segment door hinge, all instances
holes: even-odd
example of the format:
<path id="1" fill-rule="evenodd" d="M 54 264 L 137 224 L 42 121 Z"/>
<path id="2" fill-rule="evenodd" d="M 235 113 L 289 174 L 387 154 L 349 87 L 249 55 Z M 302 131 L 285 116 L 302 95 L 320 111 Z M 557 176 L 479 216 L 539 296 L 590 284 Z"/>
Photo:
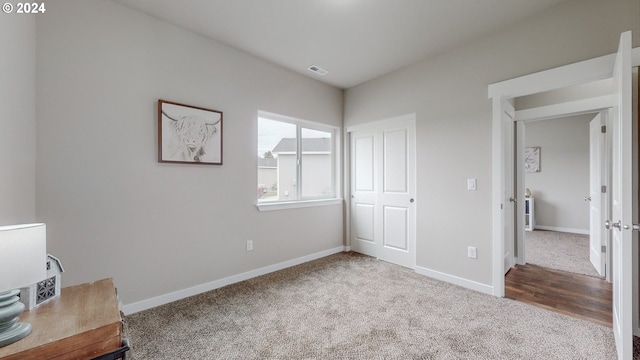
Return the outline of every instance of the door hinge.
<path id="1" fill-rule="evenodd" d="M 602 253 L 606 253 L 606 246 L 604 245 L 601 246 L 601 251 Z"/>
<path id="2" fill-rule="evenodd" d="M 601 128 L 601 133 L 606 133 L 606 125 L 602 125 Z"/>
<path id="3" fill-rule="evenodd" d="M 607 192 L 606 190 L 606 186 L 602 185 L 604 186 L 601 186 L 601 193 L 605 193 Z"/>

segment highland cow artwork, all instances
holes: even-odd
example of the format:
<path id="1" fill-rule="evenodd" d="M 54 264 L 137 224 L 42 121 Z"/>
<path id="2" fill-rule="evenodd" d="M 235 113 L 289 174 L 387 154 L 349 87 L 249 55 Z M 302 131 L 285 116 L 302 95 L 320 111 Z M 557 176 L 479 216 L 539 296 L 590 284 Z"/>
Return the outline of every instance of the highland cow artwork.
<path id="1" fill-rule="evenodd" d="M 222 165 L 222 126 L 223 112 L 162 100 L 158 100 L 158 162 L 206 164 Z"/>

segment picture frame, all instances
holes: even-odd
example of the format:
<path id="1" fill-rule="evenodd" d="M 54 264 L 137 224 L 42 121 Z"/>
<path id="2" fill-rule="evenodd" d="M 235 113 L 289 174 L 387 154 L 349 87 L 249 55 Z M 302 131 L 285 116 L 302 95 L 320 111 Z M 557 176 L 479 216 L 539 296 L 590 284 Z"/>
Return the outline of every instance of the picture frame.
<path id="1" fill-rule="evenodd" d="M 530 173 L 540 172 L 540 155 L 541 149 L 538 145 L 534 147 L 526 147 L 524 153 L 524 166 L 525 172 Z"/>
<path id="2" fill-rule="evenodd" d="M 223 113 L 219 111 L 160 99 L 158 103 L 158 162 L 165 163 L 199 164 L 208 165 L 223 165 Z"/>

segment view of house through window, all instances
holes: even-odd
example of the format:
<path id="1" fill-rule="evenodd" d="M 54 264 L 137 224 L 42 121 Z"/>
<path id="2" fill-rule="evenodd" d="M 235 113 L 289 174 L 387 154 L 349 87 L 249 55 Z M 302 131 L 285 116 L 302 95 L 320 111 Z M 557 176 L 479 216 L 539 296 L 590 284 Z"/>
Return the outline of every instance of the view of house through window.
<path id="1" fill-rule="evenodd" d="M 326 199 L 335 197 L 335 153 L 334 149 L 335 129 L 322 125 L 273 114 L 268 114 L 260 112 L 258 120 L 258 189 L 257 193 L 259 202 L 308 200 L 313 199 Z"/>

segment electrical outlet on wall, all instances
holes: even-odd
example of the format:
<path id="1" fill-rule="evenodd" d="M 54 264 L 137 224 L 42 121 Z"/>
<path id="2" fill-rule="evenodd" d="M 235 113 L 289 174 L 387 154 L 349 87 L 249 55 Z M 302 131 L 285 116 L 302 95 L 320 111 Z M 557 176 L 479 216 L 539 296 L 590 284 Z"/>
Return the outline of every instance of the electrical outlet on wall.
<path id="1" fill-rule="evenodd" d="M 472 246 L 469 246 L 468 249 L 468 257 L 474 259 L 478 258 L 477 257 L 477 248 Z"/>

